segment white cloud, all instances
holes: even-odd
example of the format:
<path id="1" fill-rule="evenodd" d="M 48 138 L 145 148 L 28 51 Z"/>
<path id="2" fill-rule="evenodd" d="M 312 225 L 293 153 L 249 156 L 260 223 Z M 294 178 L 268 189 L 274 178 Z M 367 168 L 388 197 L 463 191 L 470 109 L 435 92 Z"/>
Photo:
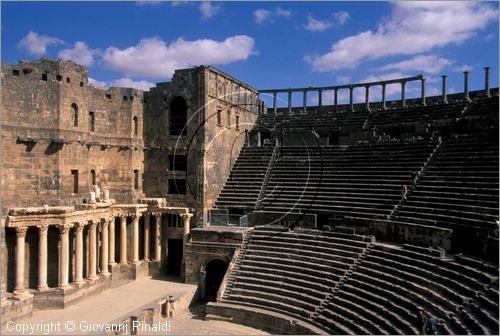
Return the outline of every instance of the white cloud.
<path id="1" fill-rule="evenodd" d="M 307 30 L 313 32 L 320 32 L 325 30 L 333 26 L 333 23 L 325 20 L 320 20 L 314 19 L 310 14 L 308 15 L 307 16 L 307 24 L 303 27 Z"/>
<path id="2" fill-rule="evenodd" d="M 109 85 L 108 83 L 104 81 L 100 81 L 90 77 L 89 76 L 88 81 L 90 85 L 99 88 L 106 89 L 110 86 Z"/>
<path id="3" fill-rule="evenodd" d="M 181 38 L 178 39 L 169 45 L 157 37 L 142 39 L 136 46 L 132 46 L 125 49 L 119 49 L 115 47 L 110 47 L 105 50 L 102 57 L 106 65 L 113 70 L 119 71 L 129 76 L 138 76 L 150 78 L 167 78 L 171 77 L 175 69 L 190 67 L 194 65 L 207 64 L 215 65 L 220 64 L 226 64 L 241 60 L 245 60 L 254 52 L 254 39 L 245 35 L 239 35 L 230 37 L 221 42 L 209 39 L 203 39 L 192 41 L 187 41 Z"/>
<path id="4" fill-rule="evenodd" d="M 351 77 L 349 76 L 337 76 L 337 79 L 336 79 L 338 83 L 343 84 L 347 84 L 351 82 Z"/>
<path id="5" fill-rule="evenodd" d="M 350 17 L 349 13 L 345 11 L 340 11 L 332 14 L 333 16 L 333 21 L 325 20 L 320 20 L 316 19 L 310 14 L 307 15 L 307 24 L 303 26 L 306 30 L 313 32 L 319 32 L 324 31 L 332 27 L 337 26 L 343 25 Z"/>
<path id="6" fill-rule="evenodd" d="M 254 11 L 254 20 L 256 24 L 260 24 L 264 22 L 270 17 L 271 13 L 271 11 L 263 9 L 258 9 Z"/>
<path id="7" fill-rule="evenodd" d="M 160 5 L 164 2 L 163 1 L 145 0 L 139 0 L 141 1 L 136 1 L 136 4 L 138 5 L 153 6 Z"/>
<path id="8" fill-rule="evenodd" d="M 254 22 L 257 24 L 261 24 L 266 22 L 267 21 L 274 22 L 275 19 L 281 17 L 287 18 L 291 16 L 291 12 L 288 10 L 284 9 L 280 7 L 277 7 L 272 10 L 260 9 L 255 10 L 253 14 L 254 14 Z"/>
<path id="9" fill-rule="evenodd" d="M 76 63 L 86 66 L 91 66 L 95 60 L 95 56 L 99 54 L 99 49 L 91 49 L 87 46 L 85 42 L 78 41 L 73 48 L 69 49 L 64 49 L 58 52 L 58 56 L 65 60 L 71 60 Z"/>
<path id="10" fill-rule="evenodd" d="M 144 80 L 135 81 L 129 78 L 124 78 L 126 77 L 111 81 L 109 85 L 111 87 L 124 87 L 133 88 L 145 91 L 150 91 L 148 90 L 152 87 L 156 85 L 155 84 Z"/>
<path id="11" fill-rule="evenodd" d="M 445 58 L 442 58 L 434 54 L 428 55 L 418 55 L 411 59 L 405 60 L 395 63 L 388 64 L 380 68 L 381 71 L 393 70 L 404 71 L 419 71 L 434 74 L 441 72 L 443 69 L 453 63 L 452 61 Z"/>
<path id="12" fill-rule="evenodd" d="M 199 8 L 200 11 L 203 19 L 209 19 L 216 15 L 219 11 L 220 10 L 220 6 L 212 4 L 212 2 L 208 1 L 204 1 L 200 3 Z"/>
<path id="13" fill-rule="evenodd" d="M 25 49 L 28 53 L 36 56 L 40 56 L 47 53 L 47 46 L 51 45 L 64 44 L 64 41 L 57 38 L 44 35 L 40 35 L 35 32 L 30 31 L 25 37 L 18 42 L 17 47 L 21 49 Z"/>
<path id="14" fill-rule="evenodd" d="M 334 19 L 336 24 L 339 25 L 344 25 L 345 23 L 350 17 L 349 13 L 345 11 L 340 11 L 333 13 Z"/>
<path id="15" fill-rule="evenodd" d="M 175 7 L 183 5 L 189 4 L 191 3 L 187 0 L 180 0 L 178 1 L 171 1 L 170 4 L 172 7 Z"/>
<path id="16" fill-rule="evenodd" d="M 473 70 L 473 66 L 465 64 L 464 63 L 463 65 L 456 67 L 453 69 L 454 71 L 459 72 L 469 71 L 469 72 Z"/>
<path id="17" fill-rule="evenodd" d="M 303 58 L 312 64 L 314 71 L 332 71 L 344 68 L 354 68 L 360 63 L 366 60 L 372 60 L 395 55 L 408 55 L 426 52 L 436 47 L 442 47 L 451 43 L 459 44 L 475 35 L 477 31 L 483 29 L 491 22 L 498 19 L 498 10 L 489 4 L 485 3 L 460 1 L 456 2 L 408 1 L 393 2 L 393 8 L 389 17 L 382 20 L 376 30 L 369 30 L 341 39 L 332 45 L 330 52 L 322 55 L 307 55 Z"/>

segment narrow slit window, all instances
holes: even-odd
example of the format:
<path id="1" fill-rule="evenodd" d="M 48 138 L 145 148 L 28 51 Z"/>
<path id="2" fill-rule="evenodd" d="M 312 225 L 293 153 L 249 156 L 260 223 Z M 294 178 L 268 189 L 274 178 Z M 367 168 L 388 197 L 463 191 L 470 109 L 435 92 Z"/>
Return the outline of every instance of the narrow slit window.
<path id="1" fill-rule="evenodd" d="M 89 131 L 94 132 L 95 130 L 95 112 L 89 112 Z"/>
<path id="2" fill-rule="evenodd" d="M 71 170 L 72 179 L 73 183 L 73 193 L 78 193 L 79 191 L 78 170 Z"/>

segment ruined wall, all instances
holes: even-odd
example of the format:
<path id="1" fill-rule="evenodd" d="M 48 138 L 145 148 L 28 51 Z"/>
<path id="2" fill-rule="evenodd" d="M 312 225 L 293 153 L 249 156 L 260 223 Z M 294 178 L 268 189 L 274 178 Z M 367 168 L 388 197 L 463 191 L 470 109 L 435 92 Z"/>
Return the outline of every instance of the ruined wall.
<path id="1" fill-rule="evenodd" d="M 204 167 L 205 171 L 204 192 L 204 211 L 206 220 L 207 211 L 214 206 L 216 199 L 230 174 L 231 168 L 245 143 L 246 131 L 252 130 L 258 115 L 258 95 L 255 89 L 216 69 L 209 67 L 206 72 L 206 89 L 205 126 L 205 154 Z"/>
<path id="2" fill-rule="evenodd" d="M 158 84 L 145 95 L 144 142 L 149 149 L 145 154 L 145 170 L 144 191 L 150 197 L 167 197 L 169 205 L 195 208 L 195 220 L 199 227 L 205 223 L 207 210 L 212 207 L 230 172 L 230 168 L 238 155 L 244 143 L 245 129 L 250 130 L 255 122 L 257 114 L 256 100 L 258 95 L 254 89 L 224 73 L 211 67 L 200 66 L 190 69 L 176 70 L 171 82 Z M 187 134 L 179 136 L 172 134 L 171 125 L 172 113 L 175 113 L 174 100 L 180 96 L 187 102 Z M 169 180 L 181 181 L 186 180 L 186 195 L 176 195 L 169 190 Z M 187 156 L 187 170 L 171 169 L 170 160 L 173 155 Z M 217 119 L 217 110 L 221 111 L 221 123 Z M 235 122 L 238 116 L 238 128 Z"/>
<path id="3" fill-rule="evenodd" d="M 10 207 L 49 205 L 74 205 L 86 200 L 91 189 L 91 170 L 95 171 L 95 180 L 101 189 L 110 189 L 111 197 L 120 202 L 130 202 L 142 196 L 143 151 L 142 128 L 142 90 L 115 88 L 104 90 L 89 86 L 87 69 L 72 62 L 42 59 L 35 62 L 22 62 L 16 65 L 2 64 L 2 202 L 4 210 Z M 78 192 L 74 193 L 72 170 L 78 170 Z M 138 189 L 134 185 L 134 170 L 138 171 Z M 135 130 L 134 117 L 137 117 L 137 136 Z M 91 120 L 92 111 L 93 127 Z"/>

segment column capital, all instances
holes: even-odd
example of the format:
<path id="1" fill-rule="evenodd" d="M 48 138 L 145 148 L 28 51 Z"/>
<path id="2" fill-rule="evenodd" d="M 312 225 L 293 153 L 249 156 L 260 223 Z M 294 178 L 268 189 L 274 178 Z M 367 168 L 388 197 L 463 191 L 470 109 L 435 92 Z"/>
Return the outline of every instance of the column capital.
<path id="1" fill-rule="evenodd" d="M 95 228 L 97 224 L 97 222 L 93 220 L 90 220 L 88 225 L 89 225 L 91 229 Z"/>
<path id="2" fill-rule="evenodd" d="M 37 225 L 38 230 L 39 228 L 39 233 L 40 235 L 47 234 L 49 226 L 50 225 Z"/>
<path id="3" fill-rule="evenodd" d="M 184 213 L 179 215 L 181 216 L 180 217 L 184 219 L 182 220 L 185 220 L 190 218 L 194 215 L 191 213 Z"/>
<path id="4" fill-rule="evenodd" d="M 78 232 L 81 232 L 83 229 L 85 225 L 84 223 L 80 222 L 76 222 L 74 228 L 75 226 L 75 230 Z"/>
<path id="5" fill-rule="evenodd" d="M 66 234 L 68 233 L 72 226 L 73 225 L 71 225 L 65 224 L 67 225 L 59 225 L 58 228 L 60 232 L 61 235 Z"/>
<path id="6" fill-rule="evenodd" d="M 109 223 L 107 220 L 103 219 L 101 222 L 101 225 L 103 229 L 106 229 L 108 227 Z"/>
<path id="7" fill-rule="evenodd" d="M 25 237 L 27 232 L 28 227 L 15 227 L 16 235 L 18 237 Z"/>

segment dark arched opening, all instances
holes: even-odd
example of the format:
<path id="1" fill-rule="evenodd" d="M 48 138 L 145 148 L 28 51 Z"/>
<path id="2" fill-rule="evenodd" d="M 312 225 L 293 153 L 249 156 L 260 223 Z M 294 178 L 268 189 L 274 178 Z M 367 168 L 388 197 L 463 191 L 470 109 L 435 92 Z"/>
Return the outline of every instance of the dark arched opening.
<path id="1" fill-rule="evenodd" d="M 73 103 L 71 106 L 71 115 L 72 125 L 73 127 L 77 127 L 78 125 L 78 107 L 76 103 Z"/>
<path id="2" fill-rule="evenodd" d="M 181 96 L 177 96 L 172 99 L 170 106 L 170 134 L 174 136 L 183 136 L 187 134 L 187 128 L 185 127 L 187 122 L 187 103 L 185 99 Z"/>
<path id="3" fill-rule="evenodd" d="M 137 116 L 134 116 L 133 119 L 133 128 L 134 136 L 138 136 L 138 120 Z"/>
<path id="4" fill-rule="evenodd" d="M 214 259 L 209 262 L 206 267 L 205 288 L 205 297 L 206 301 L 216 301 L 217 293 L 219 289 L 228 267 L 228 263 L 219 259 Z"/>

